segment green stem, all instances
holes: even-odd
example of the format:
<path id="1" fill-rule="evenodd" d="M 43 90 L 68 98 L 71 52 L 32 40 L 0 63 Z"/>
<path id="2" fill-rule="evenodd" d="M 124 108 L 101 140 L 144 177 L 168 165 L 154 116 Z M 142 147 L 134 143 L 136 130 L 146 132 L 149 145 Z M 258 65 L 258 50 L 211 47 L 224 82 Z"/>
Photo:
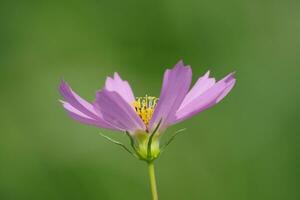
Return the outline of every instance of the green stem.
<path id="1" fill-rule="evenodd" d="M 150 182 L 152 197 L 153 200 L 158 200 L 158 197 L 157 188 L 155 174 L 155 170 L 153 162 L 154 161 L 148 163 L 148 167 Z"/>

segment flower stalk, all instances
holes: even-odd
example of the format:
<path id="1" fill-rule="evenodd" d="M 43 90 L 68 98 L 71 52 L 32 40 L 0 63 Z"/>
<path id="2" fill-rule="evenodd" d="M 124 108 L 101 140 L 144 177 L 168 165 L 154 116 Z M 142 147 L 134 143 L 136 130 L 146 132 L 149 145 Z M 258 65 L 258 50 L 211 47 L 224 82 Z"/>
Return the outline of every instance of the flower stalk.
<path id="1" fill-rule="evenodd" d="M 150 184 L 152 196 L 152 200 L 158 200 L 158 196 L 157 187 L 155 173 L 154 162 L 149 162 L 148 164 L 148 168 L 149 176 Z"/>

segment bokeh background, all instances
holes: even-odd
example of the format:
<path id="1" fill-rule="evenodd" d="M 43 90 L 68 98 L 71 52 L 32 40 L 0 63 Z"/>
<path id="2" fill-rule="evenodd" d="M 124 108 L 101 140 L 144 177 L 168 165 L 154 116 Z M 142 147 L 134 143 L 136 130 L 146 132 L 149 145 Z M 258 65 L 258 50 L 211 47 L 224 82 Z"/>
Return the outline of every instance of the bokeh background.
<path id="1" fill-rule="evenodd" d="M 300 147 L 299 143 L 300 59 L 300 2 L 295 0 L 251 0 L 246 1 L 196 0 L 181 1 L 177 0 L 147 1 L 128 0 L 120 1 L 2 1 L 0 5 L 0 151 L 0 200 L 79 200 L 150 199 L 146 164 L 137 161 L 118 147 L 111 144 L 98 135 L 99 129 L 77 123 L 68 117 L 58 101 L 60 97 L 57 88 L 62 78 L 71 84 L 74 90 L 89 100 L 93 100 L 96 91 L 102 87 L 106 76 L 116 71 L 131 83 L 137 97 L 147 94 L 159 96 L 164 69 L 172 67 L 180 58 L 193 67 L 193 81 L 208 70 L 218 79 L 230 72 L 236 71 L 237 83 L 232 92 L 218 105 L 185 122 L 172 127 L 165 135 L 165 139 L 178 129 L 187 128 L 186 133 L 178 137 L 156 162 L 159 193 L 162 200 L 172 199 L 232 200 L 300 200 Z M 102 130 L 100 131 L 124 142 L 128 141 L 124 135 Z"/>

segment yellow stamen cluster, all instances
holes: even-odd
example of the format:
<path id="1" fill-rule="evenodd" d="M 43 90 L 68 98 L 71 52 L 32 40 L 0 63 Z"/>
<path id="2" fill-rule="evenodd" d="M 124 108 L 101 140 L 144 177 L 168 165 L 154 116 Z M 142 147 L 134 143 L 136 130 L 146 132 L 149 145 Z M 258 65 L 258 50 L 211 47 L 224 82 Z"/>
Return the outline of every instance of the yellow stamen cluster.
<path id="1" fill-rule="evenodd" d="M 156 105 L 158 100 L 158 98 L 151 96 L 146 95 L 145 97 L 138 97 L 137 96 L 136 101 L 133 102 L 133 105 L 136 112 L 143 121 L 147 128 L 148 126 L 154 111 Z"/>

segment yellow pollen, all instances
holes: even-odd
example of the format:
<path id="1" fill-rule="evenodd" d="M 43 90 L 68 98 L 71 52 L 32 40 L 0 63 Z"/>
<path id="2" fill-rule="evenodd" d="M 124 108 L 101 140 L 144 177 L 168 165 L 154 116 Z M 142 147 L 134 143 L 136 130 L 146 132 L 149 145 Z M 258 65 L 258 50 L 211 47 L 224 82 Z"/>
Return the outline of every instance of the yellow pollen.
<path id="1" fill-rule="evenodd" d="M 147 128 L 148 126 L 154 111 L 156 105 L 158 100 L 158 98 L 151 96 L 146 95 L 145 97 L 138 97 L 137 96 L 136 101 L 133 102 L 133 105 L 136 112 L 142 120 L 146 126 Z"/>

